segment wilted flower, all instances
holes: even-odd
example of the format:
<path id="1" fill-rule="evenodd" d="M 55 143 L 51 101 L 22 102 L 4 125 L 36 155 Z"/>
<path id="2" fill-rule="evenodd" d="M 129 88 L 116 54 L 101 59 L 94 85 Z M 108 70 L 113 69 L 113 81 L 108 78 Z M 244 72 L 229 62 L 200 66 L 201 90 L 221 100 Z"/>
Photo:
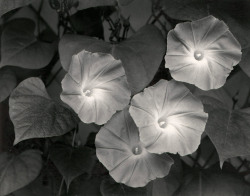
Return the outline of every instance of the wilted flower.
<path id="1" fill-rule="evenodd" d="M 110 54 L 96 53 L 91 53 L 84 50 L 73 56 L 69 70 L 62 81 L 62 87 L 63 91 L 60 98 L 73 109 L 84 123 L 89 123 L 93 122 L 97 124 L 102 124 L 106 123 L 117 110 L 121 110 L 127 106 L 130 99 L 130 95 L 124 69 L 123 68 L 120 60 L 115 60 Z"/>
<path id="2" fill-rule="evenodd" d="M 183 156 L 194 152 L 198 147 L 200 143 L 200 139 L 205 127 L 208 115 L 204 112 L 202 103 L 195 97 L 191 93 L 184 85 L 173 80 L 169 82 L 161 79 L 158 83 L 151 87 L 145 89 L 144 92 L 138 94 L 133 97 L 129 111 L 136 124 L 139 129 L 140 135 L 140 139 L 144 144 L 149 152 L 158 153 L 170 152 L 171 153 L 178 153 Z"/>
<path id="3" fill-rule="evenodd" d="M 151 180 L 162 177 L 166 176 L 168 174 L 172 164 L 173 164 L 173 160 L 166 154 L 159 155 L 150 153 L 145 149 L 144 145 L 140 142 L 138 129 L 135 124 L 128 111 L 128 108 L 125 108 L 124 110 L 116 114 L 101 129 L 97 135 L 95 141 L 97 157 L 109 171 L 110 175 L 114 178 L 115 181 L 120 182 L 132 187 L 140 187 L 144 186 Z"/>
<path id="4" fill-rule="evenodd" d="M 235 65 L 238 64 L 241 58 L 241 46 L 229 30 L 227 25 L 222 21 L 219 20 L 212 16 L 209 16 L 193 22 L 187 22 L 179 24 L 172 30 L 168 33 L 167 44 L 167 52 L 165 58 L 166 64 L 165 66 L 170 69 L 171 74 L 174 79 L 178 81 L 181 81 L 193 84 L 204 90 L 215 89 L 224 85 L 227 77 Z"/>

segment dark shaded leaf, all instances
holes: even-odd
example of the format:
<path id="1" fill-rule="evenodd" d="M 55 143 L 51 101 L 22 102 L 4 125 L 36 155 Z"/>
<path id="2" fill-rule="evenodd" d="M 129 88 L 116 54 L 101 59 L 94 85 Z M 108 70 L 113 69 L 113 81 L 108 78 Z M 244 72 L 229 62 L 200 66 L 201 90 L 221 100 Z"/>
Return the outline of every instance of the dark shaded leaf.
<path id="1" fill-rule="evenodd" d="M 9 69 L 2 69 L 4 68 L 0 69 L 0 102 L 4 101 L 10 94 L 15 87 L 16 87 L 17 83 L 17 81 L 15 73 Z"/>
<path id="2" fill-rule="evenodd" d="M 97 8 L 90 8 L 83 10 L 79 11 L 74 14 L 70 16 L 71 24 L 74 29 L 78 34 L 85 35 L 93 37 L 97 37 L 103 39 L 104 37 L 103 22 L 101 16 L 101 11 Z"/>
<path id="3" fill-rule="evenodd" d="M 92 7 L 107 6 L 112 6 L 116 4 L 116 0 L 78 0 L 78 4 L 79 2 L 77 9 L 79 10 L 86 9 Z"/>
<path id="4" fill-rule="evenodd" d="M 8 153 L 2 153 L 0 156 L 0 195 L 6 195 L 12 192 L 25 186 L 34 180 L 39 174 L 42 167 L 42 161 L 41 154 L 39 151 L 35 150 L 28 150 L 18 155 L 16 155 Z"/>
<path id="5" fill-rule="evenodd" d="M 128 5 L 129 4 L 135 0 L 117 0 L 119 5 L 124 6 Z"/>
<path id="6" fill-rule="evenodd" d="M 170 172 L 166 177 L 157 179 L 152 182 L 152 196 L 172 196 L 175 191 L 179 188 L 182 182 L 183 174 L 182 164 L 180 159 L 179 156 L 175 155 L 174 156 L 170 156 L 174 159 L 174 163 L 171 168 Z"/>
<path id="7" fill-rule="evenodd" d="M 41 42 L 37 40 L 34 34 L 35 27 L 35 23 L 31 20 L 27 19 L 15 19 L 8 23 L 4 29 L 2 33 L 1 40 L 2 45 L 1 48 L 1 54 L 2 58 L 1 60 L 0 67 L 8 65 L 16 66 L 29 69 L 37 69 L 45 67 L 49 63 L 53 56 L 55 51 L 55 44 Z"/>
<path id="8" fill-rule="evenodd" d="M 239 64 L 242 69 L 247 75 L 249 78 L 250 76 L 250 47 L 248 47 L 242 50 L 242 58 Z"/>
<path id="9" fill-rule="evenodd" d="M 62 105 L 51 100 L 49 96 L 46 91 L 45 87 L 42 81 L 38 78 L 28 78 L 19 84 L 15 90 L 11 94 L 9 102 L 10 112 L 9 110 L 10 116 L 15 128 L 15 140 L 14 145 L 21 141 L 32 138 L 40 138 L 57 136 L 62 135 L 74 128 L 78 120 L 75 114 L 69 109 Z"/>
<path id="10" fill-rule="evenodd" d="M 209 15 L 207 9 L 206 5 L 203 1 L 197 0 L 184 0 L 186 1 L 180 0 L 174 0 L 176 1 L 168 0 L 160 0 L 160 6 L 163 7 L 163 8 L 167 15 L 171 17 L 172 18 L 180 20 L 196 20 L 206 16 Z"/>
<path id="11" fill-rule="evenodd" d="M 33 2 L 35 0 L 0 0 L 0 17 L 4 14 L 14 9 L 25 6 Z"/>
<path id="12" fill-rule="evenodd" d="M 243 49 L 250 44 L 250 37 L 248 36 L 250 32 L 250 11 L 249 13 L 250 5 L 250 0 L 229 0 L 211 1 L 189 0 L 181 1 L 183 0 L 177 0 L 173 1 L 169 0 L 160 0 L 160 4 L 164 9 L 167 15 L 168 15 L 172 18 L 184 21 L 187 20 L 191 20 L 191 21 L 200 19 L 211 14 L 223 21 L 228 25 L 230 30 L 235 36 L 240 43 Z"/>
<path id="13" fill-rule="evenodd" d="M 72 183 L 67 194 L 65 196 L 101 196 L 100 187 L 103 177 L 97 176 L 93 176 L 89 179 L 85 179 L 87 178 L 83 175 L 78 177 L 72 182 Z"/>
<path id="14" fill-rule="evenodd" d="M 94 155 L 94 151 L 90 148 L 84 147 L 78 148 L 74 148 L 74 147 L 61 144 L 55 144 L 50 150 L 50 157 L 51 159 L 62 175 L 68 187 L 68 189 L 72 180 L 84 173 L 86 173 L 90 174 L 94 166 L 95 160 Z"/>
<path id="15" fill-rule="evenodd" d="M 243 196 L 248 196 L 250 193 L 250 188 L 244 181 L 241 177 L 233 173 L 229 173 L 218 171 L 213 171 L 209 169 L 208 170 L 200 171 L 189 173 L 184 177 L 185 179 L 179 191 L 175 194 L 173 195 L 178 196 L 194 196 L 198 195 L 207 196 L 234 196 L 238 195 Z"/>
<path id="16" fill-rule="evenodd" d="M 143 196 L 147 195 L 147 191 L 146 187 L 142 187 L 136 188 L 129 187 L 123 184 L 118 183 L 114 181 L 111 177 L 104 179 L 101 184 L 100 191 L 101 189 L 102 196 L 127 196 L 125 195 L 134 196 Z"/>
<path id="17" fill-rule="evenodd" d="M 67 35 L 63 37 L 59 44 L 59 51 L 61 63 L 65 70 L 68 70 L 71 62 L 71 57 L 84 49 L 87 51 L 94 52 L 110 53 L 117 59 L 121 60 L 126 73 L 129 85 L 133 94 L 137 93 L 146 87 L 150 83 L 159 67 L 165 53 L 166 48 L 166 44 L 164 43 L 164 39 L 160 31 L 155 27 L 151 25 L 147 25 L 142 28 L 135 34 L 131 37 L 124 41 L 118 44 L 112 45 L 108 43 L 90 37 L 71 35 Z"/>
<path id="18" fill-rule="evenodd" d="M 205 130 L 211 140 L 215 146 L 220 158 L 221 166 L 226 159 L 233 157 L 250 155 L 250 134 L 249 130 L 250 124 L 250 107 L 245 109 L 237 110 L 230 111 L 225 109 L 215 109 L 210 111 L 208 121 Z"/>

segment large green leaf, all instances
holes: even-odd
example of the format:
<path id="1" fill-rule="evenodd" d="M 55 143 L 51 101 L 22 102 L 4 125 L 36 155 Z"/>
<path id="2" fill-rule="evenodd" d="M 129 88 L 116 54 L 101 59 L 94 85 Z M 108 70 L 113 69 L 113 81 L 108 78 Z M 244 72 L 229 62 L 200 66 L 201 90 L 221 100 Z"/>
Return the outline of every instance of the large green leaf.
<path id="1" fill-rule="evenodd" d="M 116 59 L 120 59 L 122 61 L 131 90 L 133 94 L 137 93 L 146 87 L 150 83 L 159 67 L 165 53 L 166 45 L 163 37 L 160 31 L 155 27 L 151 25 L 147 25 L 142 28 L 136 33 L 132 36 L 126 40 L 118 44 L 113 45 L 97 39 L 89 37 L 84 36 L 70 35 L 65 35 L 61 40 L 59 44 L 59 51 L 61 63 L 65 70 L 68 70 L 71 62 L 71 57 L 84 49 L 91 52 L 98 52 L 109 53 L 113 55 Z"/>
<path id="2" fill-rule="evenodd" d="M 5 153 L 0 154 L 0 195 L 6 195 L 12 192 L 25 186 L 34 180 L 39 174 L 42 167 L 42 161 L 41 154 L 39 151 L 35 150 L 27 150 L 18 155 L 13 154 L 5 152 Z"/>
<path id="3" fill-rule="evenodd" d="M 35 0 L 0 0 L 0 17 L 4 14 L 14 9 L 25 6 L 33 2 Z"/>
<path id="4" fill-rule="evenodd" d="M 4 68 L 0 69 L 0 102 L 1 102 L 7 98 L 15 87 L 16 87 L 17 83 L 17 80 L 14 72 L 9 69 L 2 69 Z"/>
<path id="5" fill-rule="evenodd" d="M 39 69 L 48 65 L 54 54 L 55 50 L 55 44 L 44 43 L 37 40 L 34 34 L 35 27 L 35 23 L 31 20 L 27 19 L 15 19 L 8 23 L 4 29 L 2 33 L 1 40 L 1 55 L 2 59 L 1 60 L 0 67 L 8 65 L 16 66 L 29 69 Z"/>
<path id="6" fill-rule="evenodd" d="M 214 171 L 210 169 L 202 171 L 194 171 L 186 174 L 184 178 L 185 179 L 180 189 L 173 195 L 176 196 L 195 196 L 199 195 L 206 196 L 238 196 L 236 195 L 243 196 L 248 196 L 250 193 L 250 189 L 249 185 L 247 185 L 241 177 L 234 173 L 222 172 L 218 170 Z"/>
<path id="7" fill-rule="evenodd" d="M 42 81 L 38 78 L 28 78 L 19 84 L 15 90 L 11 94 L 9 102 L 10 112 L 9 110 L 10 116 L 15 128 L 15 140 L 14 145 L 21 141 L 32 138 L 40 138 L 56 136 L 62 135 L 66 133 L 75 127 L 77 120 L 76 115 L 69 109 L 62 105 L 51 100 L 49 96 L 46 91 L 45 87 Z"/>
<path id="8" fill-rule="evenodd" d="M 90 174 L 94 166 L 95 161 L 94 154 L 95 154 L 91 148 L 84 147 L 78 148 L 74 148 L 74 147 L 61 144 L 55 144 L 50 150 L 50 157 L 51 159 L 62 175 L 68 187 L 68 189 L 72 180 L 84 173 L 86 173 Z"/>

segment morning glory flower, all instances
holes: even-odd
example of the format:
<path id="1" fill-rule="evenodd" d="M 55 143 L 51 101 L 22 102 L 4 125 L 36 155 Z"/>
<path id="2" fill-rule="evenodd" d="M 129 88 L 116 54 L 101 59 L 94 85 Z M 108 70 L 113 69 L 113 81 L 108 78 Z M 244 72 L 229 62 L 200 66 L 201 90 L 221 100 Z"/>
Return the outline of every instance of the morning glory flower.
<path id="1" fill-rule="evenodd" d="M 130 100 L 130 92 L 125 74 L 121 61 L 114 59 L 112 55 L 101 53 L 92 53 L 84 50 L 73 56 L 69 70 L 62 81 L 62 87 L 63 91 L 60 98 L 73 109 L 84 123 L 91 123 L 93 122 L 100 125 L 106 123 L 117 110 L 121 110 L 127 106 Z"/>
<path id="2" fill-rule="evenodd" d="M 198 147 L 200 143 L 201 135 L 204 132 L 206 123 L 208 116 L 203 110 L 203 106 L 200 100 L 193 96 L 189 90 L 181 83 L 171 80 L 173 81 L 160 80 L 157 84 L 145 89 L 144 92 L 135 95 L 132 99 L 129 111 L 136 124 L 139 129 L 140 135 L 140 139 L 148 151 L 154 153 L 158 153 L 160 154 L 165 152 L 174 153 L 178 153 L 182 156 L 193 153 Z"/>
<path id="3" fill-rule="evenodd" d="M 239 43 L 230 31 L 227 25 L 223 22 L 212 16 L 209 16 L 196 21 L 183 23 L 176 25 L 176 27 L 168 33 L 167 42 L 167 52 L 165 58 L 166 64 L 166 68 L 169 68 L 172 76 L 175 80 L 189 83 L 195 85 L 201 89 L 206 90 L 219 88 L 224 85 L 227 77 L 235 65 L 237 65 L 241 58 L 241 47 Z"/>
<path id="4" fill-rule="evenodd" d="M 117 182 L 126 184 L 127 186 L 134 187 L 140 187 L 145 186 L 148 182 L 157 178 L 161 178 L 167 175 L 173 163 L 173 161 L 169 155 L 165 154 L 158 155 L 158 154 L 149 153 L 141 142 L 139 138 L 139 134 L 138 129 L 135 124 L 128 111 L 128 107 L 123 110 L 117 113 L 102 127 L 96 136 L 95 144 L 96 146 L 96 153 L 99 160 L 108 170 L 113 179 Z"/>

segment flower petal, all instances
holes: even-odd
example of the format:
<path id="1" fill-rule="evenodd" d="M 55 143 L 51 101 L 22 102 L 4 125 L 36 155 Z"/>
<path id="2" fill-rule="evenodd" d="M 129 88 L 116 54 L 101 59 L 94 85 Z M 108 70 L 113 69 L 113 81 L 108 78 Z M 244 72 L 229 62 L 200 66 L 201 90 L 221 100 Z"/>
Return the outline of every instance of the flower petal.
<path id="1" fill-rule="evenodd" d="M 224 85 L 227 77 L 235 65 L 238 64 L 241 58 L 241 47 L 239 43 L 232 34 L 225 23 L 212 16 L 209 16 L 196 21 L 183 23 L 176 25 L 175 29 L 170 31 L 168 34 L 167 43 L 167 52 L 165 58 L 166 64 L 165 66 L 170 69 L 170 73 L 175 80 L 193 84 L 204 90 L 215 89 L 219 88 Z"/>
<path id="2" fill-rule="evenodd" d="M 118 182 L 120 182 L 132 187 L 140 187 L 144 186 L 151 180 L 157 178 L 166 176 L 169 172 L 170 168 L 174 161 L 166 154 L 158 155 L 149 153 L 139 139 L 139 134 L 138 129 L 135 124 L 128 111 L 128 108 L 126 108 L 122 111 L 117 113 L 112 117 L 110 121 L 104 125 L 99 132 L 96 137 L 96 142 L 95 140 L 97 157 L 110 172 L 110 175 Z M 136 148 L 138 148 L 136 152 Z"/>
<path id="3" fill-rule="evenodd" d="M 173 80 L 169 82 L 161 79 L 158 83 L 151 87 L 145 89 L 144 93 L 139 93 L 132 98 L 131 105 L 129 111 L 136 124 L 139 128 L 140 135 L 140 139 L 148 151 L 154 153 L 158 153 L 160 154 L 165 152 L 178 153 L 183 156 L 192 153 L 197 149 L 200 142 L 201 135 L 204 131 L 208 115 L 204 112 L 202 103 L 195 97 L 191 93 L 184 85 Z M 156 113 L 159 115 L 154 115 L 155 119 L 151 118 L 149 123 L 143 124 L 144 119 L 148 119 L 148 115 Z M 148 108 L 150 104 L 150 112 L 145 112 L 144 108 Z M 146 100 L 143 102 L 139 100 Z M 137 108 L 143 108 L 140 110 Z"/>
<path id="4" fill-rule="evenodd" d="M 83 122 L 90 123 L 102 124 L 106 123 L 117 110 L 121 110 L 128 105 L 131 93 L 129 90 L 124 70 L 120 60 L 115 60 L 110 54 L 96 53 L 92 53 L 84 50 L 73 56 L 69 70 L 62 82 L 63 91 L 60 98 L 71 107 L 78 115 Z"/>

